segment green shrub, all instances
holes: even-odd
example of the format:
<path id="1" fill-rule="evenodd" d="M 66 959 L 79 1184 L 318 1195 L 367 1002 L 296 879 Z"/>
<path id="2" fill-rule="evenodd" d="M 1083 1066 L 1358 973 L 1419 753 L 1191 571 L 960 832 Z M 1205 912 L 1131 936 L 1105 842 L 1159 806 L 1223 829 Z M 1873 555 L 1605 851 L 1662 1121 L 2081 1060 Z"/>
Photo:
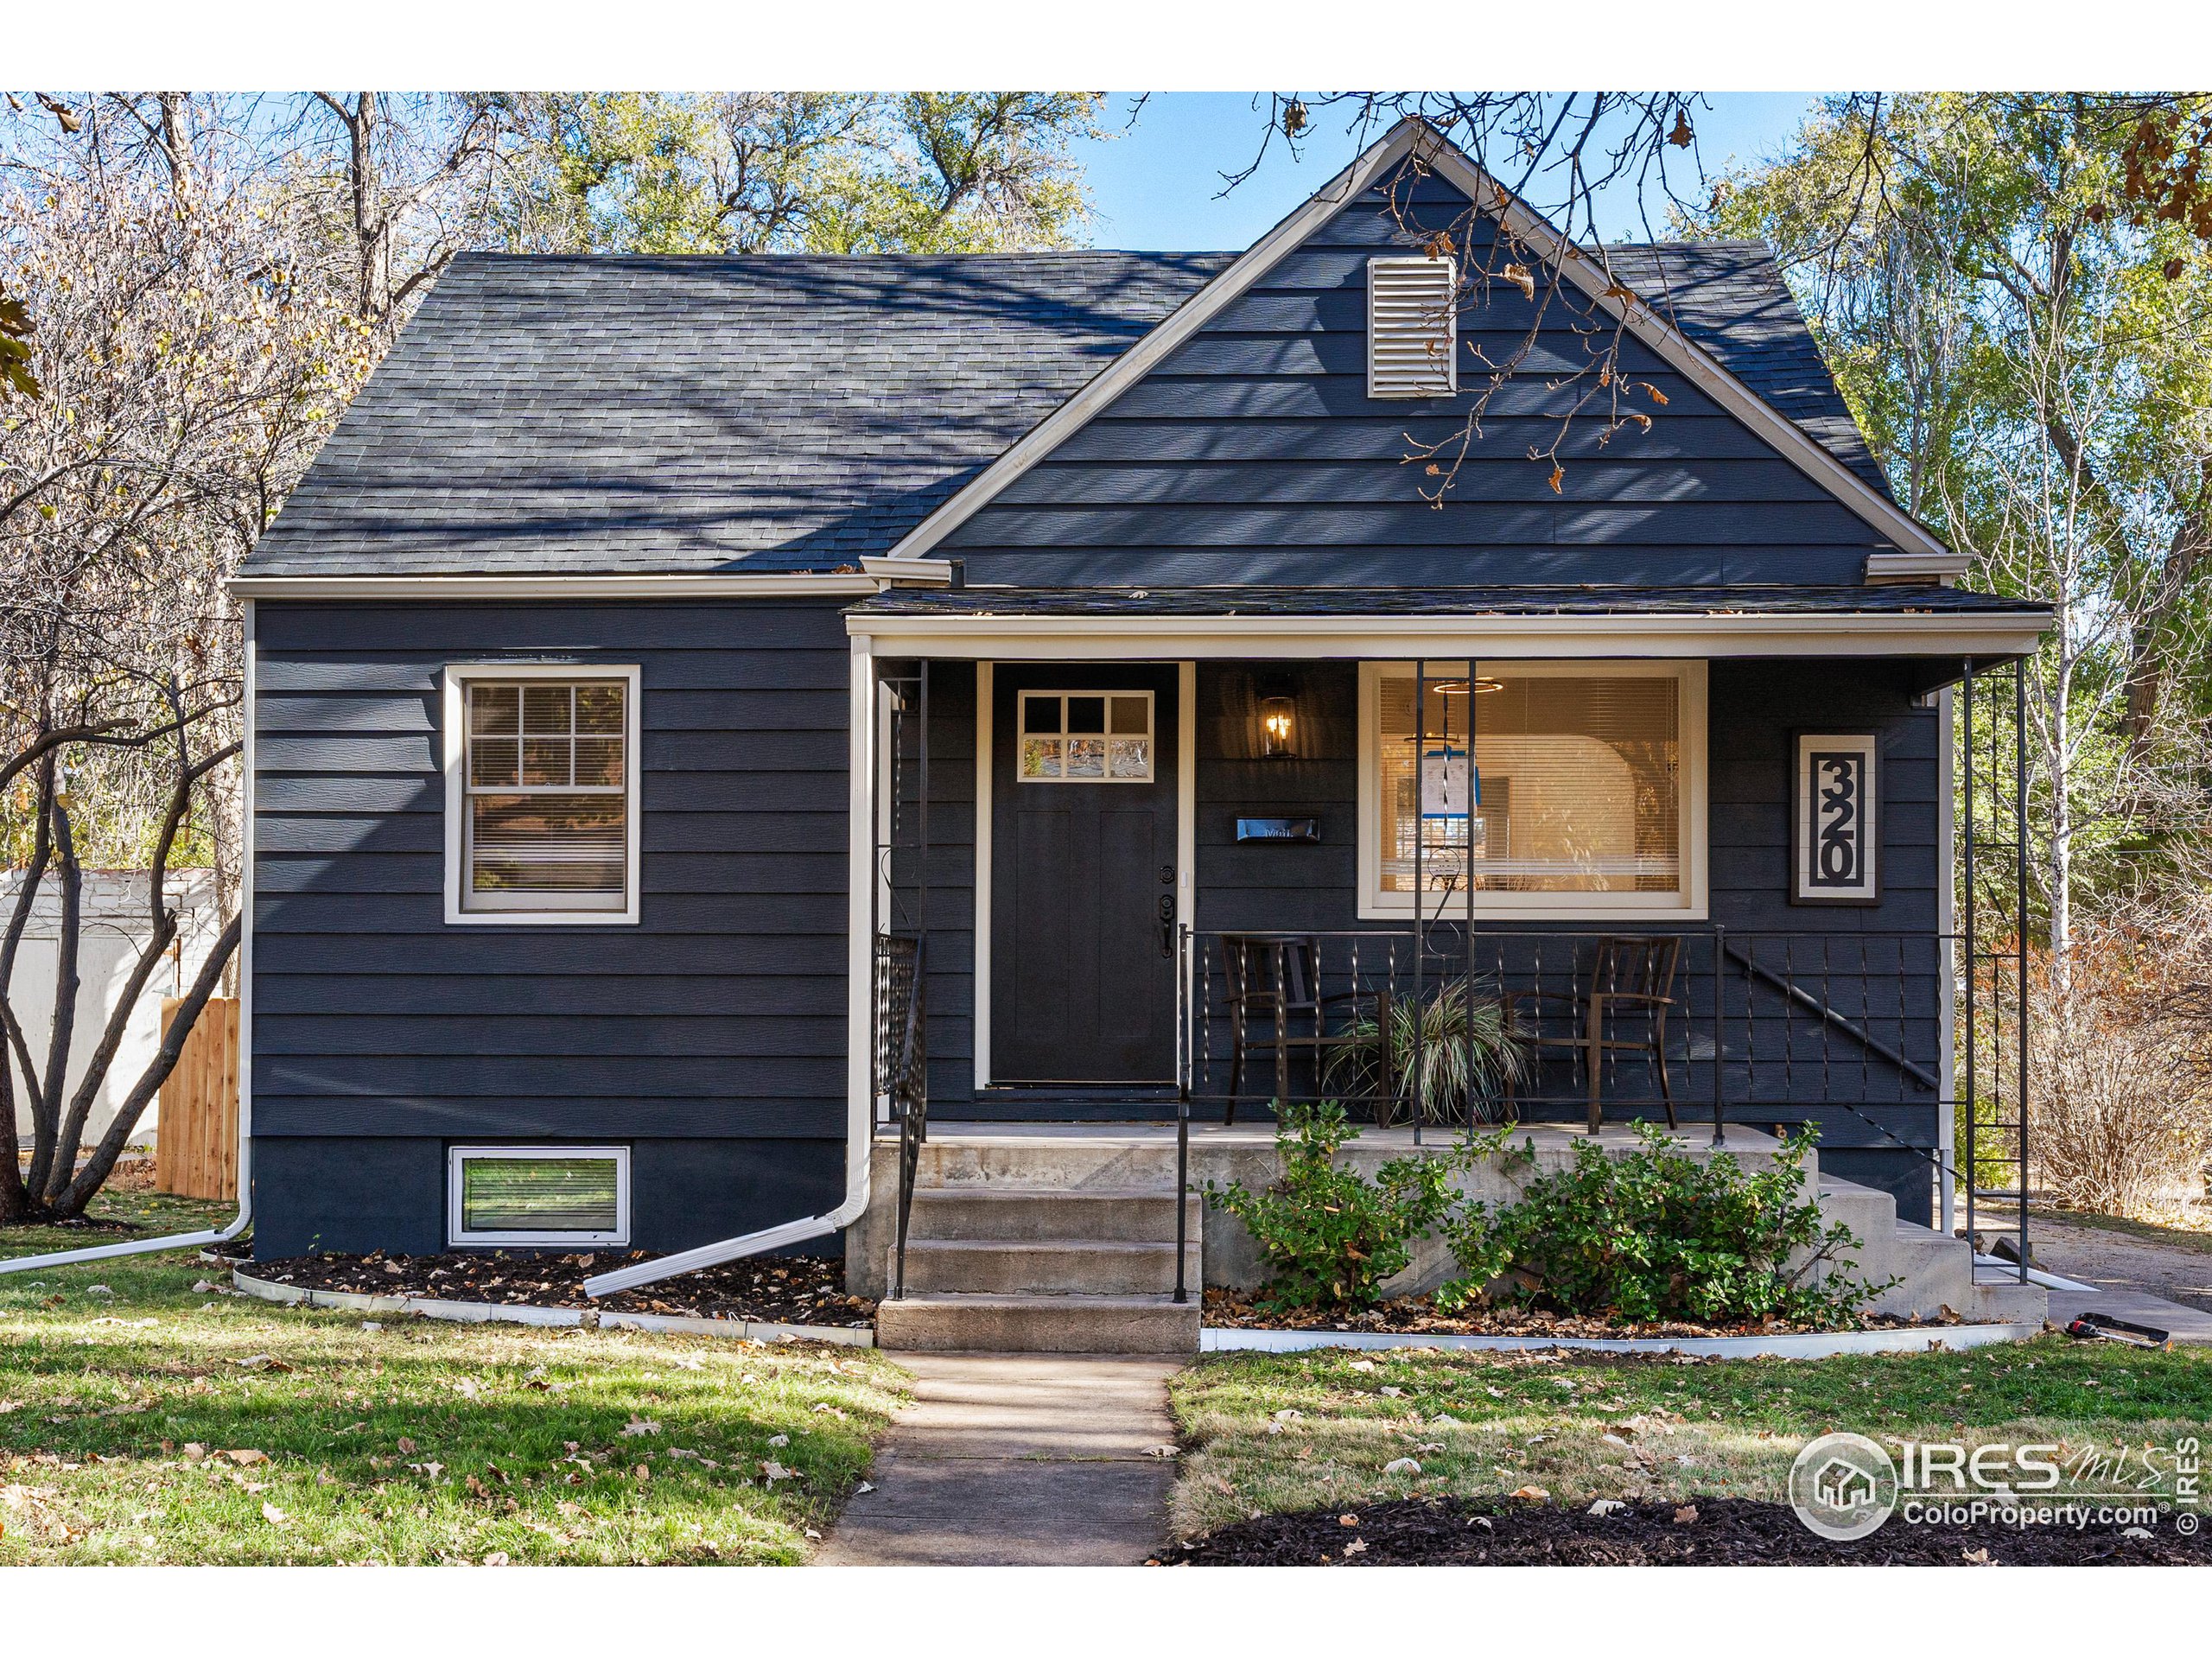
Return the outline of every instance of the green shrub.
<path id="1" fill-rule="evenodd" d="M 1859 1313 L 1879 1290 L 1835 1271 L 1812 1283 L 1816 1267 L 1848 1267 L 1842 1253 L 1861 1243 L 1841 1224 L 1826 1225 L 1817 1200 L 1802 1196 L 1803 1169 L 1813 1136 L 1785 1137 L 1770 1169 L 1747 1172 L 1731 1154 L 1694 1159 L 1665 1134 L 1638 1124 L 1643 1146 L 1625 1156 L 1610 1156 L 1592 1141 L 1577 1142 L 1571 1167 L 1528 1180 L 1517 1201 L 1494 1211 L 1477 1202 L 1453 1217 L 1445 1230 L 1462 1274 L 1438 1294 L 1446 1307 L 1482 1302 L 1493 1285 L 1497 1295 L 1565 1313 L 1635 1321 L 1686 1319 L 1719 1325 L 1768 1317 L 1816 1325 L 1843 1324 Z M 1510 1166 L 1533 1166 L 1533 1142 L 1508 1155 Z"/>
<path id="2" fill-rule="evenodd" d="M 1393 1096 L 1377 1119 L 1394 1121 L 1402 1107 L 1409 1117 L 1418 1110 L 1428 1121 L 1482 1121 L 1491 1116 L 1495 1096 L 1524 1068 L 1524 1046 L 1507 1027 L 1497 996 L 1478 991 L 1471 1001 L 1465 980 L 1453 979 L 1422 998 L 1397 1000 L 1389 1006 L 1388 1050 Z M 1373 1099 L 1382 1095 L 1384 1035 L 1376 1012 L 1363 1012 L 1344 1028 L 1340 1046 L 1329 1051 L 1326 1084 Z"/>
<path id="3" fill-rule="evenodd" d="M 1256 1192 L 1239 1182 L 1205 1184 L 1207 1200 L 1244 1222 L 1271 1270 L 1259 1305 L 1270 1310 L 1371 1306 L 1379 1299 L 1381 1285 L 1408 1266 L 1410 1243 L 1441 1220 L 1452 1201 L 1452 1159 L 1414 1156 L 1382 1164 L 1374 1181 L 1335 1162 L 1336 1155 L 1357 1134 L 1336 1102 L 1281 1108 L 1275 1143 L 1282 1170 L 1279 1180 Z"/>

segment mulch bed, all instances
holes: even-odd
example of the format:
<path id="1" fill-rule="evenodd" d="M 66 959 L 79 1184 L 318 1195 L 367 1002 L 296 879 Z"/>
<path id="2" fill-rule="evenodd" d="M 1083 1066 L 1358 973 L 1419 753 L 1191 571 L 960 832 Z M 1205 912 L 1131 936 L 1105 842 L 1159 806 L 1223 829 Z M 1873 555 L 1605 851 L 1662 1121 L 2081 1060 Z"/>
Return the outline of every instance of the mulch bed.
<path id="1" fill-rule="evenodd" d="M 596 1300 L 583 1294 L 582 1281 L 598 1273 L 649 1258 L 644 1252 L 603 1251 L 562 1255 L 503 1252 L 493 1255 L 320 1255 L 240 1264 L 251 1277 L 303 1288 L 387 1295 L 404 1294 L 449 1300 L 595 1309 L 599 1311 L 865 1328 L 874 1324 L 875 1302 L 846 1294 L 842 1259 L 795 1256 L 751 1257 Z"/>
<path id="2" fill-rule="evenodd" d="M 1399 1499 L 1353 1510 L 1275 1515 L 1236 1523 L 1160 1555 L 1164 1565 L 1225 1566 L 1402 1565 L 1722 1566 L 1879 1564 L 1916 1565 L 2202 1565 L 2212 1563 L 2212 1536 L 2182 1537 L 2166 1522 L 2147 1537 L 2129 1537 L 2117 1526 L 2009 1528 L 2002 1526 L 1911 1525 L 1897 1516 L 1866 1539 L 1844 1544 L 1821 1539 L 1806 1529 L 1788 1505 L 1744 1499 L 1701 1497 L 1690 1503 L 1637 1503 L 1602 1517 L 1544 1503 L 1483 1504 L 1451 1500 Z"/>
<path id="3" fill-rule="evenodd" d="M 1416 1334 L 1618 1338 L 1764 1336 L 1813 1332 L 1827 1327 L 1781 1320 L 1715 1325 L 1684 1320 L 1638 1323 L 1560 1314 L 1511 1306 L 1445 1313 L 1427 1296 L 1395 1299 L 1367 1311 L 1266 1311 L 1235 1292 L 1217 1288 L 1205 1292 L 1204 1324 L 1215 1327 Z M 1870 1313 L 1854 1321 L 1853 1329 L 1896 1329 L 1961 1324 L 1960 1317 L 1930 1319 Z"/>

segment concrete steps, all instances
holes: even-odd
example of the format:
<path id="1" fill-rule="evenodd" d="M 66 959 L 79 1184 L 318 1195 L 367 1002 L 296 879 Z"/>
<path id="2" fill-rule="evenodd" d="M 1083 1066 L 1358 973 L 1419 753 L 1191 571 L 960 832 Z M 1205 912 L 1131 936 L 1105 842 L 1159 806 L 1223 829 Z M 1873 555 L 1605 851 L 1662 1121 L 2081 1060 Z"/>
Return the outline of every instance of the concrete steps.
<path id="1" fill-rule="evenodd" d="M 1822 1173 L 1818 1179 L 1818 1197 L 1827 1219 L 1843 1222 L 1863 1243 L 1852 1255 L 1857 1276 L 1872 1284 L 1894 1278 L 1897 1282 L 1878 1294 L 1872 1306 L 1876 1313 L 1939 1318 L 1946 1309 L 1970 1322 L 2037 1322 L 2046 1317 L 2049 1294 L 2039 1286 L 1978 1281 L 1969 1242 L 1898 1218 L 1891 1195 Z"/>
<path id="2" fill-rule="evenodd" d="M 879 1200 L 848 1236 L 848 1281 L 860 1294 L 880 1295 L 876 1336 L 884 1348 L 931 1351 L 1191 1354 L 1198 1347 L 1203 1285 L 1254 1286 L 1266 1271 L 1249 1237 L 1231 1218 L 1208 1216 L 1198 1194 L 1185 1196 L 1186 1302 L 1175 1304 L 1176 1146 L 1171 1135 L 1054 1126 L 1054 1131 L 950 1132 L 922 1147 L 911 1215 L 904 1298 L 887 1295 L 895 1271 L 896 1143 L 879 1142 L 874 1174 Z M 2047 1294 L 2042 1287 L 1977 1277 L 1967 1243 L 1899 1219 L 1890 1194 L 1821 1173 L 1810 1176 L 1829 1222 L 1843 1222 L 1859 1240 L 1853 1272 L 1870 1282 L 1897 1280 L 1873 1300 L 1875 1312 L 1985 1322 L 2037 1322 L 2046 1316 Z M 1275 1168 L 1270 1136 L 1219 1133 L 1193 1136 L 1191 1178 L 1267 1182 Z M 1427 1240 L 1394 1289 L 1405 1294 L 1429 1288 L 1455 1271 L 1440 1241 Z M 1379 1133 L 1354 1144 L 1348 1155 L 1370 1163 L 1409 1151 Z M 1573 1143 L 1563 1133 L 1542 1154 L 1563 1163 Z M 1495 1202 L 1512 1195 L 1503 1178 L 1496 1186 L 1467 1192 Z M 1738 1154 L 1756 1160 L 1756 1144 Z"/>
<path id="3" fill-rule="evenodd" d="M 1198 1350 L 1203 1281 L 1203 1200 L 1194 1193 L 1185 1197 L 1186 1302 L 1176 1305 L 1174 1148 L 1100 1136 L 991 1138 L 969 1135 L 928 1142 L 918 1161 L 906 1258 L 905 1296 L 879 1303 L 877 1339 L 882 1347 L 911 1351 L 1152 1354 L 1188 1354 Z M 897 1282 L 895 1232 L 882 1255 L 886 1287 Z"/>
<path id="4" fill-rule="evenodd" d="M 879 1304 L 876 1331 L 879 1347 L 895 1351 L 1161 1354 L 1194 1354 L 1198 1349 L 1201 1313 L 1198 1294 L 1194 1288 L 1188 1301 L 1178 1306 L 1166 1295 L 942 1294 L 918 1294 L 910 1290 L 907 1297 Z"/>
<path id="5" fill-rule="evenodd" d="M 1173 1240 L 1174 1223 L 1172 1169 L 1167 1184 L 1150 1187 L 1084 1189 L 1080 1193 L 1025 1186 L 917 1187 L 910 1220 L 910 1242 L 919 1239 L 1031 1241 L 1052 1238 L 1157 1243 Z M 1185 1198 L 1187 1234 L 1197 1239 L 1203 1220 L 1203 1199 L 1195 1192 Z"/>
<path id="6" fill-rule="evenodd" d="M 1120 1295 L 1165 1294 L 1172 1292 L 1176 1280 L 1172 1232 L 1167 1242 L 1093 1239 L 909 1238 L 905 1281 L 906 1290 L 1020 1294 Z M 1195 1239 L 1185 1250 L 1185 1286 L 1198 1286 L 1203 1265 Z M 895 1264 L 887 1264 L 887 1274 L 895 1278 Z"/>

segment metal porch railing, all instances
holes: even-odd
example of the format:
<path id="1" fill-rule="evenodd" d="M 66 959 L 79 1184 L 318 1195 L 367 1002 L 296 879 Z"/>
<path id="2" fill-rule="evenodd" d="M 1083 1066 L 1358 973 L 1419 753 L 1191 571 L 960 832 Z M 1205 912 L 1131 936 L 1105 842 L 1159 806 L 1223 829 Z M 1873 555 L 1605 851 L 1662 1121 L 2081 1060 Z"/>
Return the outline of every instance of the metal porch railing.
<path id="1" fill-rule="evenodd" d="M 1408 928 L 1268 933 L 1184 931 L 1181 944 L 1179 1143 L 1196 1115 L 1265 1115 L 1278 1105 L 1332 1102 L 1377 1125 L 1409 1125 L 1416 1140 L 1504 1122 L 1698 1120 L 1723 1147 L 1732 1122 L 1780 1130 L 1812 1121 L 1843 1147 L 1907 1153 L 1940 1176 L 1966 1173 L 1945 1151 L 1943 1127 L 1963 1096 L 1946 1081 L 1954 963 L 1966 958 L 1964 938 L 1931 932 L 1787 932 L 1701 926 L 1649 931 Z M 1990 998 L 1985 974 L 1980 1020 L 2015 1021 L 2009 998 Z"/>

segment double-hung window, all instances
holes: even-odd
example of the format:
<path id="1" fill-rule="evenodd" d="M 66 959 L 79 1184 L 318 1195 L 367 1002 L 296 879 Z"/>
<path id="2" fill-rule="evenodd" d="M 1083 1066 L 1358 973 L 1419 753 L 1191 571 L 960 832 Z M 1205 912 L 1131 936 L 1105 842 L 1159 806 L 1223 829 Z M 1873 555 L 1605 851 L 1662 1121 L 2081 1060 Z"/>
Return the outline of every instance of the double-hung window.
<path id="1" fill-rule="evenodd" d="M 1362 672 L 1361 822 L 1362 914 L 1375 918 L 1410 916 L 1418 893 L 1424 912 L 1448 919 L 1465 913 L 1471 891 L 1477 917 L 1593 918 L 1701 915 L 1704 906 L 1704 664 L 1645 662 L 1430 662 L 1418 677 L 1414 663 L 1368 663 Z"/>
<path id="2" fill-rule="evenodd" d="M 448 921 L 626 922 L 638 918 L 638 676 L 637 670 L 488 664 L 448 668 L 446 679 Z"/>

